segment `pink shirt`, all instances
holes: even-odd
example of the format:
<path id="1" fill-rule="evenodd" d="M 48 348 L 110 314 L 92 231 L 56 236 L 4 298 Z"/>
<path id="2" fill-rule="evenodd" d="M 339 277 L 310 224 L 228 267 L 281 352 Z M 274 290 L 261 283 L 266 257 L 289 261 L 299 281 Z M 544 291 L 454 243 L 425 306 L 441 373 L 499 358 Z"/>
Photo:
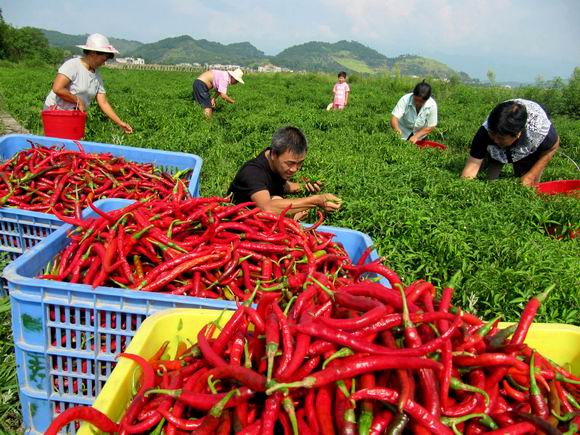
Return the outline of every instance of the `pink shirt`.
<path id="1" fill-rule="evenodd" d="M 333 89 L 334 95 L 334 99 L 333 103 L 337 105 L 344 105 L 346 101 L 346 92 L 350 92 L 350 88 L 348 84 L 349 83 L 343 82 L 345 83 L 337 83 L 335 84 Z"/>
<path id="2" fill-rule="evenodd" d="M 212 70 L 213 77 L 213 81 L 212 83 L 215 90 L 220 93 L 227 94 L 227 89 L 230 83 L 230 76 L 227 71 L 217 70 Z"/>

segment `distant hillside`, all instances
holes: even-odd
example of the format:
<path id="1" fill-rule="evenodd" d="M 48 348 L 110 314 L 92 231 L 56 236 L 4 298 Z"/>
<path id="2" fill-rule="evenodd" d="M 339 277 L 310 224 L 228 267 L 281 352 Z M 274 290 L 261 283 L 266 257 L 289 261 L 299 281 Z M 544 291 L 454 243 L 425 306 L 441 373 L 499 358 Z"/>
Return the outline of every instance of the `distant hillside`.
<path id="1" fill-rule="evenodd" d="M 202 39 L 196 40 L 189 36 L 185 35 L 173 38 L 169 38 L 150 44 L 144 44 L 129 53 L 131 56 L 144 58 L 147 63 L 174 64 L 186 62 L 191 63 L 195 62 L 200 63 L 218 63 L 247 65 L 247 64 L 265 59 L 264 53 L 256 48 L 251 44 L 247 42 L 235 43 L 227 45 Z"/>
<path id="2" fill-rule="evenodd" d="M 88 34 L 82 35 L 69 35 L 56 31 L 40 29 L 47 39 L 50 45 L 66 49 L 74 53 L 81 53 L 81 49 L 76 47 L 76 45 L 81 45 L 85 44 Z M 136 49 L 143 44 L 141 42 L 109 37 L 110 43 L 119 51 L 121 55 L 125 56 L 130 52 Z"/>
<path id="3" fill-rule="evenodd" d="M 354 41 L 340 41 L 334 44 L 321 42 L 310 42 L 288 48 L 272 58 L 272 62 L 277 65 L 297 70 L 332 71 L 343 69 L 352 72 L 352 71 L 368 73 L 382 72 L 386 72 L 388 68 L 388 58 L 374 50 Z"/>
<path id="4" fill-rule="evenodd" d="M 399 70 L 401 75 L 431 76 L 441 78 L 450 78 L 458 75 L 465 80 L 469 79 L 469 76 L 463 72 L 457 72 L 445 64 L 432 59 L 414 55 L 404 55 L 389 59 L 389 64 L 391 68 L 391 71 Z"/>
<path id="5" fill-rule="evenodd" d="M 276 65 L 294 70 L 333 72 L 340 70 L 370 74 L 379 73 L 398 73 L 405 75 L 427 76 L 442 78 L 458 77 L 465 82 L 471 79 L 466 73 L 455 71 L 446 65 L 435 60 L 414 55 L 404 55 L 393 58 L 389 58 L 375 50 L 357 42 L 343 40 L 335 43 L 309 42 L 291 47 L 272 57 L 268 57 L 249 42 L 234 43 L 226 45 L 204 39 L 197 40 L 187 35 L 160 40 L 154 43 L 144 44 L 140 42 L 110 37 L 111 43 L 120 51 L 122 56 L 143 57 L 147 63 L 168 64 L 188 63 L 213 64 L 238 64 L 244 66 L 254 66 L 270 62 Z M 74 53 L 80 53 L 80 49 L 74 47 L 85 43 L 87 35 L 69 35 L 54 31 L 40 29 L 46 37 L 50 45 L 67 49 Z"/>

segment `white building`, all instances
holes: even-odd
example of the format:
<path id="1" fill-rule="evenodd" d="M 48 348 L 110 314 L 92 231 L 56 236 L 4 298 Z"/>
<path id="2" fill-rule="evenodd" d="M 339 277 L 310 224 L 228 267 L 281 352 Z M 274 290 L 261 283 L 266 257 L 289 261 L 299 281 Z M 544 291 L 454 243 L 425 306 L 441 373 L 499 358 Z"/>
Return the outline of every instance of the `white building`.
<path id="1" fill-rule="evenodd" d="M 258 72 L 282 72 L 283 69 L 282 68 L 272 64 L 267 64 L 258 67 Z"/>
<path id="2" fill-rule="evenodd" d="M 127 64 L 144 65 L 145 63 L 144 59 L 142 58 L 124 57 L 126 58 L 119 57 L 115 58 L 116 62 L 122 64 Z"/>

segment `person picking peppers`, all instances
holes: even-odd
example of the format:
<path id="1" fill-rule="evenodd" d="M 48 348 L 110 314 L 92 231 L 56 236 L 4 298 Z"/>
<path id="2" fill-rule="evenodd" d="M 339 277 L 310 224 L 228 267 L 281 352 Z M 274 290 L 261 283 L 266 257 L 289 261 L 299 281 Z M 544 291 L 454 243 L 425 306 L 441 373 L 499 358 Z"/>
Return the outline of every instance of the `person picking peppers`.
<path id="1" fill-rule="evenodd" d="M 253 201 L 262 210 L 278 214 L 286 210 L 288 214 L 298 218 L 305 216 L 311 208 L 320 207 L 327 211 L 337 211 L 341 205 L 341 199 L 331 194 L 320 194 L 321 185 L 319 181 L 307 181 L 303 184 L 297 183 L 290 180 L 301 168 L 305 160 L 307 151 L 307 141 L 302 131 L 295 127 L 287 126 L 279 129 L 274 133 L 270 146 L 263 151 L 255 158 L 244 163 L 237 173 L 228 190 L 233 196 L 233 202 L 237 204 Z M 305 191 L 313 195 L 297 198 L 284 198 L 289 194 L 296 194 Z"/>

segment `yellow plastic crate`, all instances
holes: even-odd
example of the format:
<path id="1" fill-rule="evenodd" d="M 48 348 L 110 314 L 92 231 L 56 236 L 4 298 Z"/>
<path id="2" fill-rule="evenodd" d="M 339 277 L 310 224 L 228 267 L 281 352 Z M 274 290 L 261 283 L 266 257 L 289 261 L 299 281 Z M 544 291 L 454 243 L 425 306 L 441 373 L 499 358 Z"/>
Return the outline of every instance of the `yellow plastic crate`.
<path id="1" fill-rule="evenodd" d="M 146 359 L 150 358 L 161 346 L 165 341 L 177 337 L 194 342 L 200 329 L 206 324 L 214 320 L 222 314 L 220 324 L 225 324 L 234 312 L 229 311 L 223 313 L 214 310 L 192 309 L 174 309 L 156 313 L 145 320 L 132 340 L 126 352 L 140 355 Z M 527 337 L 526 343 L 576 375 L 580 375 L 580 327 L 561 324 L 547 324 L 537 323 L 532 325 Z M 131 387 L 133 380 L 133 371 L 138 368 L 137 364 L 130 360 L 122 358 L 115 368 L 93 405 L 116 421 L 120 419 L 132 396 Z M 98 433 L 91 425 L 83 424 L 77 434 L 86 435 Z M 511 324 L 501 322 L 498 327 L 503 328 Z M 177 340 L 168 346 L 169 351 L 176 345 Z"/>

